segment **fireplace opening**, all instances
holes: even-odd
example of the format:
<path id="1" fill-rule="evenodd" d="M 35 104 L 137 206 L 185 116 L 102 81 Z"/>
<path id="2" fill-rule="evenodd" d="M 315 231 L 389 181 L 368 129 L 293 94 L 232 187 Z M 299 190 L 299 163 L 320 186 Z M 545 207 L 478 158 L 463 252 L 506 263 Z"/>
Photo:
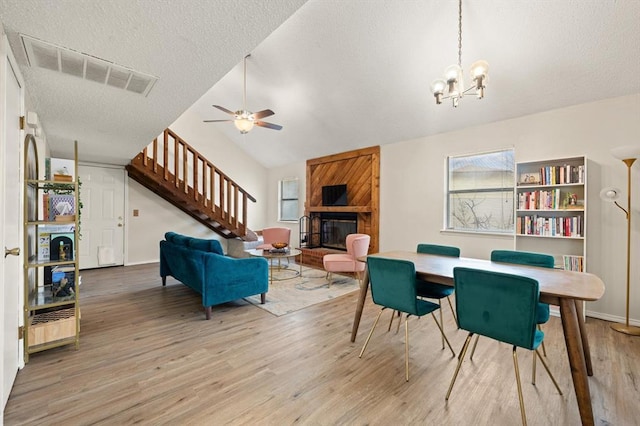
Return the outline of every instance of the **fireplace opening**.
<path id="1" fill-rule="evenodd" d="M 346 236 L 350 234 L 357 233 L 357 213 L 346 213 L 324 212 L 320 214 L 321 231 L 320 239 L 321 247 L 342 250 L 346 250 Z"/>

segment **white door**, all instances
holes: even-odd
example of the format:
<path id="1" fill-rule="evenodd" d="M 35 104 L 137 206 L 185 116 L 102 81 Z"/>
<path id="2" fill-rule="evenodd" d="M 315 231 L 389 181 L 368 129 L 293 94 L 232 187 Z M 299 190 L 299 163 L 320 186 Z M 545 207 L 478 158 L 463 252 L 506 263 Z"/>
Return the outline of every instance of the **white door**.
<path id="1" fill-rule="evenodd" d="M 87 165 L 79 165 L 79 175 L 81 183 L 80 198 L 83 205 L 80 218 L 80 268 L 84 269 L 118 265 L 124 265 L 124 208 L 125 186 L 125 172 L 123 168 L 117 168 Z"/>
<path id="2" fill-rule="evenodd" d="M 22 141 L 19 126 L 19 118 L 21 114 L 22 90 L 19 78 L 14 71 L 15 62 L 3 54 L 2 58 L 4 62 L 0 67 L 0 84 L 5 87 L 0 92 L 5 94 L 6 102 L 0 123 L 4 124 L 4 135 L 0 135 L 1 144 L 0 153 L 0 199 L 3 204 L 0 208 L 1 238 L 5 253 L 0 262 L 1 270 L 3 306 L 2 325 L 3 336 L 2 343 L 2 410 L 6 404 L 20 364 L 18 330 L 21 312 L 20 305 L 23 279 L 22 272 L 22 255 L 7 254 L 7 249 L 16 249 L 21 250 L 23 235 L 21 223 L 22 206 L 21 189 L 21 173 L 23 161 L 21 154 Z M 7 52 L 8 43 L 3 39 L 5 52 Z"/>

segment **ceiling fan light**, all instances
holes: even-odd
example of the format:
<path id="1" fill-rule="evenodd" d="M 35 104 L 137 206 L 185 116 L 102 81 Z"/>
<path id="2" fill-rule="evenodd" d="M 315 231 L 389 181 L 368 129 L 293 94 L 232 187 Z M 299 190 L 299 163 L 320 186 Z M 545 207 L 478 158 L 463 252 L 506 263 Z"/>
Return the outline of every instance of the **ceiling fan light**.
<path id="1" fill-rule="evenodd" d="M 254 126 L 254 120 L 244 117 L 240 117 L 242 118 L 237 118 L 234 122 L 235 127 L 239 130 L 241 134 L 245 134 L 252 130 Z"/>

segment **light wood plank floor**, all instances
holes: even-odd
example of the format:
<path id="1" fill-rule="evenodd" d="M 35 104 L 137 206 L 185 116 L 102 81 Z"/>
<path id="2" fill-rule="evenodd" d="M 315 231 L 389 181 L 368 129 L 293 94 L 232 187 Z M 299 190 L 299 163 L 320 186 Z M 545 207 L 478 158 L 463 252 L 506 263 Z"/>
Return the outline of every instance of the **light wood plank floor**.
<path id="1" fill-rule="evenodd" d="M 465 362 L 448 404 L 443 400 L 456 364 L 449 351 L 441 349 L 440 337 L 432 318 L 410 319 L 410 383 L 404 381 L 404 333 L 385 332 L 390 313 L 385 313 L 362 360 L 357 356 L 379 309 L 368 300 L 356 344 L 349 341 L 357 296 L 356 292 L 279 318 L 241 300 L 213 308 L 212 320 L 206 322 L 198 295 L 172 279 L 162 288 L 156 264 L 83 271 L 81 348 L 76 352 L 72 345 L 33 355 L 25 368 L 19 373 L 4 414 L 6 425 L 31 424 L 170 424 L 327 425 L 340 424 L 373 425 L 406 424 L 465 425 L 519 425 L 520 417 L 510 346 L 481 338 L 474 360 Z M 587 318 L 595 375 L 589 380 L 597 425 L 631 425 L 640 423 L 640 339 L 613 332 L 607 322 Z M 531 385 L 531 354 L 522 350 L 519 357 L 529 425 L 575 425 L 580 423 L 559 320 L 553 316 L 545 328 L 549 364 L 565 394 L 560 396 L 539 363 L 537 385 Z M 444 307 L 445 325 L 455 350 L 459 352 L 467 333 L 455 330 L 450 310 Z"/>

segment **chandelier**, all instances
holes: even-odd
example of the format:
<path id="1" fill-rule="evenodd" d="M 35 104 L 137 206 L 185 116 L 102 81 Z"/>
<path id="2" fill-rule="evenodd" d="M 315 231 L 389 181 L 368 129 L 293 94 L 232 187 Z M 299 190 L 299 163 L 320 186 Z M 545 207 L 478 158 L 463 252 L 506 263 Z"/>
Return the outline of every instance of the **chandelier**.
<path id="1" fill-rule="evenodd" d="M 464 90 L 463 72 L 461 64 L 462 48 L 462 0 L 459 0 L 458 29 L 458 63 L 450 66 L 445 69 L 444 78 L 440 78 L 433 81 L 431 85 L 431 90 L 436 100 L 436 104 L 441 104 L 443 99 L 452 99 L 453 106 L 457 107 L 460 99 L 466 95 L 476 95 L 478 99 L 484 98 L 484 91 L 487 79 L 488 63 L 483 60 L 479 60 L 472 64 L 470 74 L 474 84 Z"/>

